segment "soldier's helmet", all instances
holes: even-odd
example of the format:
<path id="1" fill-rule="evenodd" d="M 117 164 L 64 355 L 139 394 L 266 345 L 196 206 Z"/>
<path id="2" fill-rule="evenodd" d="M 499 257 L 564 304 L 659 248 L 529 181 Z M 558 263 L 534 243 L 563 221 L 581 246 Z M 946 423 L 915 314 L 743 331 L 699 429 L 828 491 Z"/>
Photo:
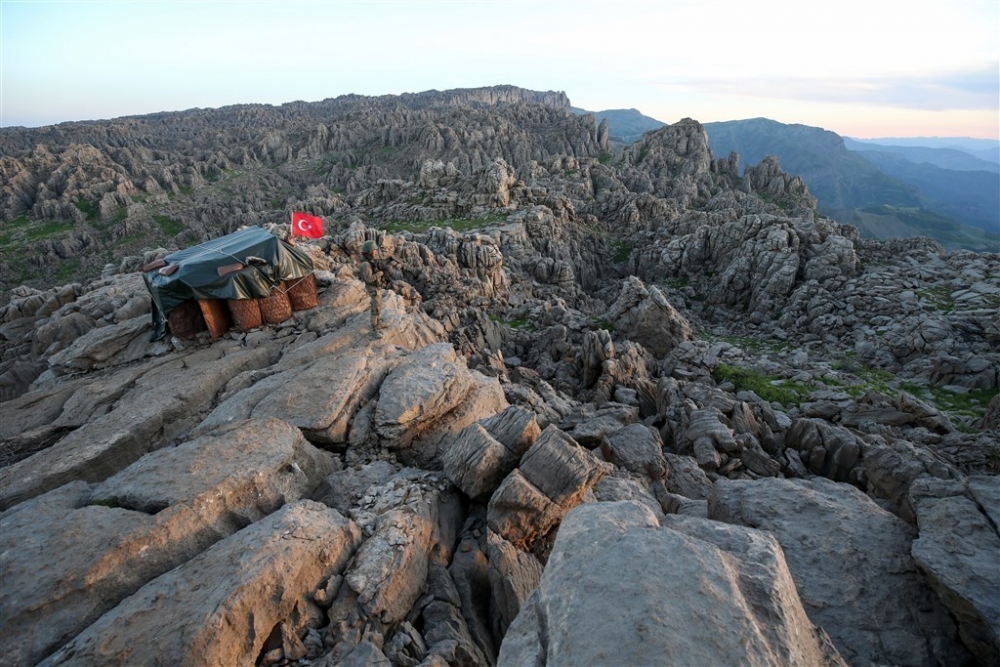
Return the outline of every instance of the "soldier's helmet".
<path id="1" fill-rule="evenodd" d="M 369 240 L 365 241 L 362 247 L 362 254 L 367 258 L 373 256 L 374 252 L 380 247 L 377 241 Z"/>

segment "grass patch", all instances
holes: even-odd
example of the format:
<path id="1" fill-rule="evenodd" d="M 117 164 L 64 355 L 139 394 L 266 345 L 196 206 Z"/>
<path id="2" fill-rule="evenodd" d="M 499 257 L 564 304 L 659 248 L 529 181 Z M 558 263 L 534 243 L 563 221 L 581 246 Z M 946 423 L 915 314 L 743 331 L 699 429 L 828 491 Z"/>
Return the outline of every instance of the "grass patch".
<path id="1" fill-rule="evenodd" d="M 91 202 L 84 200 L 79 200 L 74 203 L 75 207 L 86 215 L 88 220 L 94 220 L 98 218 L 98 213 Z"/>
<path id="2" fill-rule="evenodd" d="M 978 419 L 982 418 L 989 403 L 1000 392 L 1000 388 L 972 390 L 966 393 L 959 393 L 951 391 L 942 387 L 915 385 L 911 383 L 901 383 L 900 389 L 933 404 L 938 410 L 956 415 Z"/>
<path id="3" fill-rule="evenodd" d="M 849 353 L 847 358 L 831 363 L 831 369 L 845 372 L 858 378 L 858 382 L 846 382 L 830 379 L 823 379 L 824 384 L 841 387 L 850 396 L 855 399 L 869 391 L 873 391 L 887 395 L 893 394 L 896 390 L 895 382 L 896 376 L 891 372 L 878 367 L 860 363 L 856 361 L 853 353 Z"/>
<path id="4" fill-rule="evenodd" d="M 537 328 L 534 323 L 526 318 L 515 318 L 511 320 L 505 320 L 495 315 L 488 315 L 489 319 L 494 322 L 504 325 L 513 329 L 522 329 L 528 331 L 535 331 Z"/>
<path id="5" fill-rule="evenodd" d="M 34 240 L 56 236 L 73 230 L 75 224 L 71 222 L 53 221 L 55 222 L 46 222 L 39 226 L 26 231 L 26 235 L 28 239 Z"/>
<path id="6" fill-rule="evenodd" d="M 57 284 L 60 284 L 73 281 L 71 280 L 76 277 L 80 269 L 80 259 L 73 259 L 71 260 L 66 260 L 60 263 L 54 274 Z"/>
<path id="7" fill-rule="evenodd" d="M 613 262 L 624 262 L 629 258 L 633 250 L 632 246 L 624 241 L 618 240 L 612 241 L 613 257 Z"/>
<path id="8" fill-rule="evenodd" d="M 4 230 L 12 230 L 27 227 L 31 221 L 24 215 L 21 216 L 3 224 Z"/>
<path id="9" fill-rule="evenodd" d="M 682 289 L 688 286 L 689 282 L 688 277 L 682 277 L 673 279 L 666 281 L 665 285 L 670 288 L 675 289 Z"/>
<path id="10" fill-rule="evenodd" d="M 944 313 L 950 313 L 954 308 L 955 303 L 952 297 L 950 288 L 943 286 L 935 286 L 915 292 L 925 303 L 924 308 Z"/>
<path id="11" fill-rule="evenodd" d="M 737 391 L 751 391 L 767 402 L 777 402 L 784 406 L 797 405 L 808 397 L 810 389 L 803 384 L 793 381 L 770 377 L 753 370 L 721 363 L 716 369 L 713 375 L 717 382 L 730 382 L 735 386 Z"/>
<path id="12" fill-rule="evenodd" d="M 184 224 L 174 221 L 168 217 L 163 215 L 154 214 L 152 217 L 163 233 L 170 237 L 176 236 L 184 230 Z"/>
<path id="13" fill-rule="evenodd" d="M 5 249 L 9 247 L 16 233 L 23 230 L 32 223 L 27 217 L 23 215 L 8 222 L 3 223 L 2 230 L 0 233 L 0 249 Z"/>
<path id="14" fill-rule="evenodd" d="M 605 330 L 611 333 L 615 333 L 615 327 L 609 320 L 602 318 L 598 318 L 594 320 L 596 328 Z"/>

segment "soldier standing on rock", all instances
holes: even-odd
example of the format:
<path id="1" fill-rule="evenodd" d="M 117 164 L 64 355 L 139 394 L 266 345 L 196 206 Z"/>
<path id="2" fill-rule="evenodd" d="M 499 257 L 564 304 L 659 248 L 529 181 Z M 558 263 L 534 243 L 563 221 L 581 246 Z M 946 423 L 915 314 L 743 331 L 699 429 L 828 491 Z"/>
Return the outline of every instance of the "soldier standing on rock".
<path id="1" fill-rule="evenodd" d="M 370 307 L 371 329 L 372 335 L 378 338 L 382 338 L 382 329 L 386 328 L 385 324 L 381 322 L 382 290 L 385 286 L 385 262 L 388 254 L 382 246 L 380 239 L 366 241 L 362 247 L 361 276 L 366 286 L 366 290 L 370 298 Z"/>

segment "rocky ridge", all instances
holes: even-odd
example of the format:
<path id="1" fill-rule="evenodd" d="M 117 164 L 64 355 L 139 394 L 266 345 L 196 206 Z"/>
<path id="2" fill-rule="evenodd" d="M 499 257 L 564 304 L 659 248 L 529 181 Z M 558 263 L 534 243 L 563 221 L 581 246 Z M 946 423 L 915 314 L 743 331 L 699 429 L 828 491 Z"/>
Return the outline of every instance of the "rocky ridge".
<path id="1" fill-rule="evenodd" d="M 770 159 L 736 177 L 737 156 L 714 159 L 701 124 L 688 119 L 649 134 L 608 160 L 601 128 L 565 118 L 560 97 L 538 99 L 503 89 L 422 100 L 340 100 L 421 120 L 509 116 L 492 137 L 537 123 L 521 144 L 480 136 L 426 143 L 464 159 L 408 158 L 411 172 L 381 165 L 334 196 L 337 167 L 317 176 L 313 197 L 293 201 L 326 216 L 329 235 L 305 246 L 317 268 L 320 305 L 276 326 L 210 339 L 150 341 L 149 298 L 137 269 L 168 251 L 156 248 L 106 265 L 100 279 L 45 289 L 17 286 L 0 312 L 3 355 L 0 416 L 0 571 L 5 648 L 0 664 L 348 664 L 443 665 L 655 663 L 667 654 L 680 664 L 987 665 L 1000 661 L 1000 617 L 996 608 L 1000 453 L 1000 256 L 945 251 L 929 240 L 865 241 L 851 227 L 817 215 L 809 190 Z M 382 339 L 368 335 L 366 294 L 355 272 L 360 245 L 380 235 L 395 249 Z M 236 217 L 207 201 L 198 216 L 288 230 L 258 214 Z M 310 139 L 283 154 L 275 137 L 267 155 L 294 166 Z M 98 185 L 79 172 L 79 192 Z M 52 150 L 24 144 L 23 156 Z"/>

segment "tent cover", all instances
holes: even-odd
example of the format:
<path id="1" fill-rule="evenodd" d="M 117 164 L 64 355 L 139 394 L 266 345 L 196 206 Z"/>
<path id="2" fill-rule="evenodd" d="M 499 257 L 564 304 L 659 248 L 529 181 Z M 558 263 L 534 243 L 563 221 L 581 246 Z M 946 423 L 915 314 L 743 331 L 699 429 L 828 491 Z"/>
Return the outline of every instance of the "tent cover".
<path id="1" fill-rule="evenodd" d="M 167 326 L 167 313 L 188 299 L 251 299 L 268 297 L 280 281 L 307 277 L 313 270 L 312 261 L 308 255 L 259 227 L 250 227 L 171 254 L 164 258 L 168 266 L 177 265 L 176 270 L 166 276 L 157 269 L 144 272 L 144 281 L 152 296 L 153 341 L 165 337 Z M 219 268 L 228 267 L 238 263 L 242 264 L 243 268 L 220 275 Z"/>

